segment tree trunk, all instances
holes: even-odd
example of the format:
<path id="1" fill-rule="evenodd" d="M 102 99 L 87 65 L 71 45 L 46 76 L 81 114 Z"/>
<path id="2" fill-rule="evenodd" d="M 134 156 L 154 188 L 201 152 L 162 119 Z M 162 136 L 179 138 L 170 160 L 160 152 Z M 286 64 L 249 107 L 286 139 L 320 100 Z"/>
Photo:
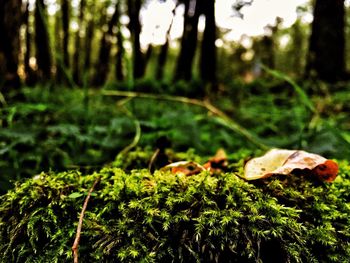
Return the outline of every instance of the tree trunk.
<path id="1" fill-rule="evenodd" d="M 83 65 L 84 72 L 89 72 L 91 65 L 91 58 L 92 42 L 95 24 L 95 23 L 93 19 L 92 19 L 88 22 L 86 32 L 86 36 L 84 48 L 85 52 L 84 63 L 84 67 Z"/>
<path id="2" fill-rule="evenodd" d="M 116 62 L 116 66 L 115 70 L 116 78 L 118 81 L 123 81 L 125 77 L 124 75 L 123 68 L 123 61 L 124 51 L 123 42 L 123 38 L 120 25 L 117 33 L 117 47 Z"/>
<path id="3" fill-rule="evenodd" d="M 69 41 L 69 4 L 68 0 L 62 0 L 61 9 L 62 7 L 62 18 L 63 38 L 63 46 L 62 44 L 63 50 L 63 61 L 64 65 L 68 70 L 69 66 L 69 55 L 68 51 Z"/>
<path id="4" fill-rule="evenodd" d="M 141 6 L 141 0 L 128 0 L 128 13 L 130 21 L 129 24 L 129 29 L 131 33 L 132 38 L 133 52 L 133 75 L 134 79 L 138 79 L 143 77 L 145 70 L 145 63 L 143 54 L 141 50 L 140 39 L 141 28 L 141 24 L 139 18 Z"/>
<path id="5" fill-rule="evenodd" d="M 23 20 L 25 24 L 25 47 L 24 64 L 24 69 L 26 77 L 25 76 L 25 81 L 27 85 L 33 85 L 35 82 L 35 74 L 33 70 L 30 65 L 30 59 L 32 55 L 31 45 L 32 41 L 32 37 L 30 29 L 30 21 L 29 16 L 30 18 L 29 5 L 29 1 L 26 5 L 26 8 L 24 14 Z"/>
<path id="6" fill-rule="evenodd" d="M 215 10 L 215 0 L 206 0 L 203 8 L 203 12 L 205 16 L 205 28 L 203 36 L 201 51 L 200 64 L 200 74 L 203 81 L 215 85 L 216 81 L 216 48 L 215 44 L 216 38 Z"/>
<path id="7" fill-rule="evenodd" d="M 52 59 L 50 49 L 49 36 L 47 26 L 47 22 L 46 9 L 44 4 L 44 0 L 36 0 L 35 7 L 35 37 L 36 51 L 36 55 L 38 70 L 38 76 L 43 80 L 50 80 L 51 76 Z"/>
<path id="8" fill-rule="evenodd" d="M 119 17 L 119 11 L 118 2 L 117 2 L 114 13 L 108 23 L 108 27 L 107 32 L 103 32 L 103 35 L 102 35 L 100 47 L 98 59 L 94 78 L 93 79 L 93 85 L 98 86 L 102 85 L 105 83 L 109 69 L 109 61 L 112 42 L 114 27 L 117 25 Z"/>
<path id="9" fill-rule="evenodd" d="M 19 31 L 21 23 L 21 0 L 0 0 L 0 35 L 1 39 L 0 44 L 0 89 L 2 85 L 6 88 L 16 88 L 20 86 L 20 80 L 17 72 L 18 66 L 19 42 Z"/>
<path id="10" fill-rule="evenodd" d="M 177 61 L 177 65 L 175 75 L 175 80 L 181 79 L 190 80 L 192 77 L 192 66 L 195 54 L 197 44 L 198 24 L 199 17 L 201 13 L 201 5 L 203 0 L 184 0 L 185 6 L 184 28 L 183 37 L 182 35 L 180 53 Z"/>
<path id="11" fill-rule="evenodd" d="M 119 22 L 118 24 L 117 39 L 117 51 L 116 58 L 115 75 L 117 80 L 119 81 L 123 81 L 125 77 L 124 75 L 123 68 L 123 59 L 125 51 L 124 50 L 123 42 L 123 38 L 121 30 L 121 26 Z M 116 8 L 119 13 L 119 17 L 120 15 L 120 1 L 117 1 Z"/>
<path id="12" fill-rule="evenodd" d="M 158 80 L 162 80 L 164 76 L 164 68 L 166 63 L 168 52 L 169 46 L 169 42 L 168 37 L 166 41 L 161 47 L 160 52 L 158 56 L 158 60 L 156 72 L 156 79 Z"/>
<path id="13" fill-rule="evenodd" d="M 162 80 L 164 76 L 164 71 L 167 59 L 169 47 L 170 30 L 171 30 L 173 23 L 175 14 L 175 10 L 178 5 L 177 4 L 173 11 L 173 16 L 170 24 L 166 34 L 166 41 L 161 47 L 159 55 L 158 54 L 156 73 L 156 79 L 158 80 Z"/>
<path id="14" fill-rule="evenodd" d="M 73 78 L 76 84 L 80 85 L 82 83 L 81 80 L 81 58 L 80 54 L 82 53 L 81 48 L 81 41 L 80 34 L 82 31 L 84 16 L 85 0 L 80 0 L 79 14 L 78 18 L 79 28 L 76 33 L 75 38 L 75 48 L 73 58 Z"/>
<path id="15" fill-rule="evenodd" d="M 343 79 L 345 75 L 345 11 L 344 0 L 316 0 L 314 8 L 314 19 L 312 25 L 312 30 L 309 42 L 309 52 L 307 62 L 306 75 L 309 77 L 315 76 L 325 81 L 334 82 Z"/>

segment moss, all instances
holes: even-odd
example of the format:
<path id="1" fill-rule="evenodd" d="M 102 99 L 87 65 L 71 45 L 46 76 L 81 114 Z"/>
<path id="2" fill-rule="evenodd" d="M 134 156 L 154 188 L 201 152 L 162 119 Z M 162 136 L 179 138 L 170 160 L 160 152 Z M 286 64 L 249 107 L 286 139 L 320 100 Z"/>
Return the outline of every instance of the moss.
<path id="1" fill-rule="evenodd" d="M 350 258 L 350 165 L 346 162 L 340 162 L 340 174 L 333 184 L 318 183 L 301 176 L 273 178 L 252 183 L 243 181 L 238 175 L 240 171 L 233 163 L 231 172 L 213 176 L 205 172 L 190 177 L 159 172 L 152 174 L 142 169 L 126 172 L 119 168 L 105 168 L 95 174 L 83 175 L 76 171 L 61 173 L 43 173 L 21 183 L 17 183 L 15 189 L 0 197 L 0 251 L 2 262 L 65 262 L 72 259 L 71 247 L 73 243 L 80 211 L 86 194 L 96 178 L 101 176 L 101 181 L 94 191 L 84 218 L 83 230 L 79 248 L 81 262 L 347 262 Z"/>

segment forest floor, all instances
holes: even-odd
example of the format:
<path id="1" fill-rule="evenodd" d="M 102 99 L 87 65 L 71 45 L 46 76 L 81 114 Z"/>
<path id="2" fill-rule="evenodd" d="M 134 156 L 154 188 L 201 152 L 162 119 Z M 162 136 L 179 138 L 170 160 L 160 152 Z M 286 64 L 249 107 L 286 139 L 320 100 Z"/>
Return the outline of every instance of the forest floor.
<path id="1" fill-rule="evenodd" d="M 21 90 L 20 98 L 2 102 L 0 122 L 0 149 L 1 191 L 5 193 L 13 181 L 32 176 L 42 171 L 76 169 L 87 171 L 98 169 L 114 161 L 118 155 L 135 147 L 153 151 L 160 147 L 169 148 L 176 152 L 185 152 L 191 149 L 204 158 L 214 155 L 218 149 L 223 148 L 229 155 L 241 151 L 251 155 L 259 154 L 268 148 L 276 147 L 281 148 L 302 149 L 324 155 L 328 158 L 343 158 L 350 155 L 350 119 L 349 110 L 350 92 L 345 89 L 330 90 L 326 85 L 320 86 L 317 95 L 308 95 L 297 84 L 284 81 L 273 82 L 261 80 L 250 84 L 235 83 L 220 87 L 220 92 L 205 99 L 195 94 L 201 94 L 201 87 L 183 83 L 174 87 L 145 82 L 138 85 L 134 90 L 147 93 L 132 92 L 125 90 L 120 94 L 113 94 L 116 87 L 112 85 L 100 90 L 87 90 L 60 88 L 45 86 L 28 87 Z M 166 138 L 164 145 L 159 145 L 160 138 Z M 158 95 L 169 93 L 174 95 Z"/>

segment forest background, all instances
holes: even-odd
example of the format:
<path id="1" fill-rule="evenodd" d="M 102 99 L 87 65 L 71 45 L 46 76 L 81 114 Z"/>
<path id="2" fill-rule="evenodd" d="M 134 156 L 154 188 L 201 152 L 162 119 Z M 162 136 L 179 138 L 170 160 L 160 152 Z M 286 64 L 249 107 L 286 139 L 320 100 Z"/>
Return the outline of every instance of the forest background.
<path id="1" fill-rule="evenodd" d="M 268 10 L 279 4 L 273 2 L 247 1 L 207 1 L 181 0 L 153 1 L 149 0 L 99 1 L 83 0 L 79 1 L 57 0 L 48 1 L 2 0 L 0 12 L 0 53 L 1 117 L 0 146 L 1 188 L 4 193 L 16 180 L 49 170 L 81 169 L 91 171 L 115 160 L 116 156 L 137 146 L 148 147 L 153 151 L 161 146 L 184 152 L 193 147 L 199 154 L 210 156 L 221 147 L 232 153 L 241 150 L 251 151 L 273 147 L 301 148 L 332 157 L 349 156 L 350 130 L 348 111 L 349 88 L 348 79 L 350 36 L 347 1 L 304 1 L 294 7 L 292 19 L 273 17 L 255 33 L 244 32 L 243 20 L 249 15 L 249 8 L 260 3 L 261 8 L 256 11 L 257 18 L 268 16 Z M 213 106 L 218 111 L 208 111 L 208 105 Z M 225 10 L 225 16 L 219 10 Z"/>

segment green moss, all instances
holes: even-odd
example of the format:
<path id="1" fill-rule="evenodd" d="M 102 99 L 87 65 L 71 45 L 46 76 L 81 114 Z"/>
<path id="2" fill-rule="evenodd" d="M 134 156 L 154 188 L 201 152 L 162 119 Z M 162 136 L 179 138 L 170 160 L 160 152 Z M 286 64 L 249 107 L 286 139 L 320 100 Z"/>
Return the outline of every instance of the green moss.
<path id="1" fill-rule="evenodd" d="M 33 178 L 17 184 L 15 188 L 0 198 L 0 251 L 2 262 L 64 262 L 72 260 L 71 247 L 73 243 L 79 216 L 86 194 L 96 178 L 100 176 L 101 181 L 92 194 L 84 220 L 82 235 L 79 248 L 81 262 L 348 262 L 350 258 L 350 167 L 348 163 L 340 162 L 341 173 L 333 184 L 317 183 L 302 177 L 273 178 L 252 183 L 246 182 L 238 176 L 239 165 L 232 165 L 233 172 L 213 176 L 205 172 L 190 177 L 166 173 L 156 172 L 152 175 L 146 170 L 136 170 L 125 172 L 119 168 L 106 168 L 97 173 L 86 175 L 75 172 L 41 174 Z"/>

